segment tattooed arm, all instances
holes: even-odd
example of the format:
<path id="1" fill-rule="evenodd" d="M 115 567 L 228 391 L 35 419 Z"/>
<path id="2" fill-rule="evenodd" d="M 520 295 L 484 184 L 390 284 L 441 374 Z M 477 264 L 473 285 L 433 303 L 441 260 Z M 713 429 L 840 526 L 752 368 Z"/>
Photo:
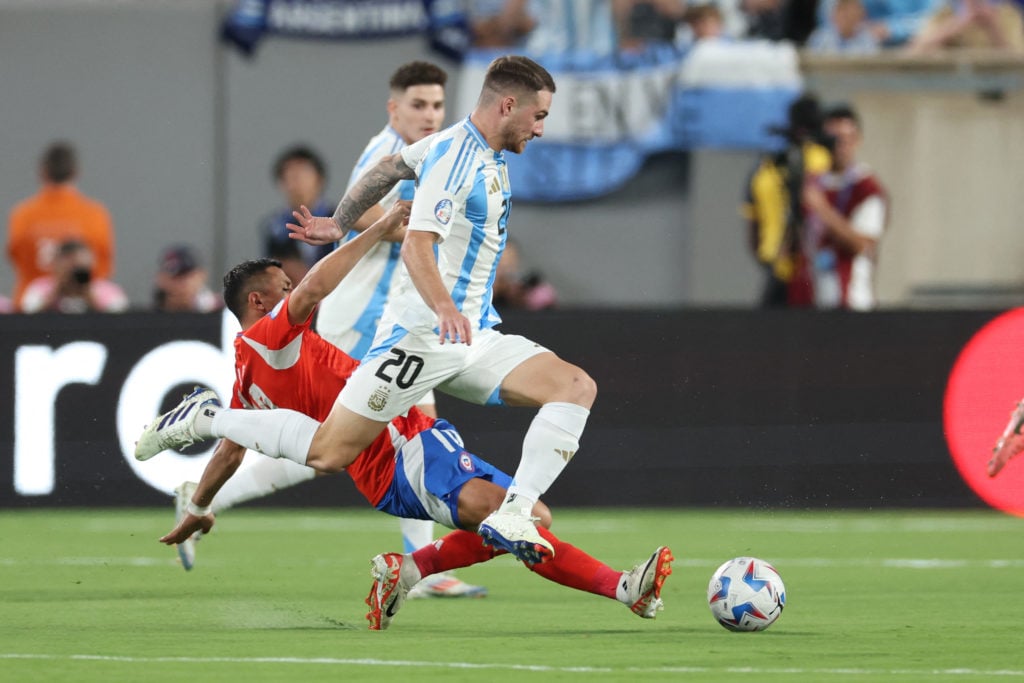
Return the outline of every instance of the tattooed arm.
<path id="1" fill-rule="evenodd" d="M 383 158 L 372 168 L 367 171 L 349 190 L 342 199 L 333 215 L 333 219 L 343 233 L 353 228 L 366 211 L 380 202 L 388 192 L 398 181 L 415 177 L 414 169 L 406 164 L 400 152 Z"/>

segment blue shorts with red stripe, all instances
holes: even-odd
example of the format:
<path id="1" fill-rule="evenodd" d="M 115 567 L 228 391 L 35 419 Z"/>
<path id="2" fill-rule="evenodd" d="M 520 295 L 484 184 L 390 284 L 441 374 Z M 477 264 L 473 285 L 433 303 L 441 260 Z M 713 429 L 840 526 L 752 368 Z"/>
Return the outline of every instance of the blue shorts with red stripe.
<path id="1" fill-rule="evenodd" d="M 512 477 L 465 450 L 461 437 L 453 426 L 444 420 L 437 420 L 432 428 L 417 435 L 398 451 L 394 477 L 390 486 L 375 508 L 398 517 L 432 520 L 450 528 L 459 528 L 458 509 L 458 496 L 466 482 L 475 478 L 482 478 L 506 489 L 512 484 Z"/>

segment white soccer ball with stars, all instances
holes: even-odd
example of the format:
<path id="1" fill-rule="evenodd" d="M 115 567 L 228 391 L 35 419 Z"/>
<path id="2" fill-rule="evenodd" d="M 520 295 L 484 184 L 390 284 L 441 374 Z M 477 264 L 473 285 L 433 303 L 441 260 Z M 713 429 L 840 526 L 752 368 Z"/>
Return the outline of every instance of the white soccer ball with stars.
<path id="1" fill-rule="evenodd" d="M 766 629 L 779 618 L 785 606 L 786 600 L 785 588 L 780 576 L 773 566 L 762 560 L 751 557 L 738 557 L 726 562 L 715 571 L 710 580 L 707 594 L 709 606 L 714 617 L 725 628 L 732 631 L 756 631 Z"/>

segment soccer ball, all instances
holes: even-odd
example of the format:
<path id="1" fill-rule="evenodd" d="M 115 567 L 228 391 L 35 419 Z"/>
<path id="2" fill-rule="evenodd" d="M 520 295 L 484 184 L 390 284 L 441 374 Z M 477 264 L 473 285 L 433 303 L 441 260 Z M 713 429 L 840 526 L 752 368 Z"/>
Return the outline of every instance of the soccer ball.
<path id="1" fill-rule="evenodd" d="M 767 629 L 781 614 L 786 603 L 785 587 L 778 572 L 768 562 L 752 557 L 738 557 L 726 562 L 715 571 L 709 583 L 707 596 L 710 609 L 717 621 L 725 628 L 732 631 L 755 631 Z"/>

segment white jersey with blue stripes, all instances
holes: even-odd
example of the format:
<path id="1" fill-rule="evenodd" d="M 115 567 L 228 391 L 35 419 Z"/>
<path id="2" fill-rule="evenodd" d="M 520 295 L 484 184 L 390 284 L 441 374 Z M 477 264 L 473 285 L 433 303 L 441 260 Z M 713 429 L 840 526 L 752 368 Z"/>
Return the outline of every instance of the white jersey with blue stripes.
<path id="1" fill-rule="evenodd" d="M 334 291 L 321 302 L 316 324 L 317 331 L 326 339 L 354 358 L 361 359 L 369 349 L 386 303 L 399 281 L 394 276 L 401 266 L 400 244 L 382 241 L 368 252 Z M 360 177 L 383 158 L 401 150 L 406 144 L 399 134 L 389 125 L 369 141 L 351 174 L 347 189 L 351 188 Z M 410 180 L 398 183 L 380 203 L 388 210 L 397 200 L 412 200 L 415 184 Z M 350 231 L 341 242 L 353 239 L 359 232 Z"/>
<path id="2" fill-rule="evenodd" d="M 416 171 L 417 183 L 408 229 L 438 234 L 437 259 L 441 278 L 460 312 L 468 318 L 475 329 L 491 328 L 502 321 L 492 305 L 492 291 L 497 265 L 506 244 L 507 222 L 511 206 L 511 195 L 506 163 L 503 153 L 492 150 L 468 117 L 451 127 L 402 150 L 403 161 Z M 381 327 L 396 325 L 414 334 L 436 329 L 436 316 L 422 299 L 403 267 L 397 289 L 387 307 Z"/>

